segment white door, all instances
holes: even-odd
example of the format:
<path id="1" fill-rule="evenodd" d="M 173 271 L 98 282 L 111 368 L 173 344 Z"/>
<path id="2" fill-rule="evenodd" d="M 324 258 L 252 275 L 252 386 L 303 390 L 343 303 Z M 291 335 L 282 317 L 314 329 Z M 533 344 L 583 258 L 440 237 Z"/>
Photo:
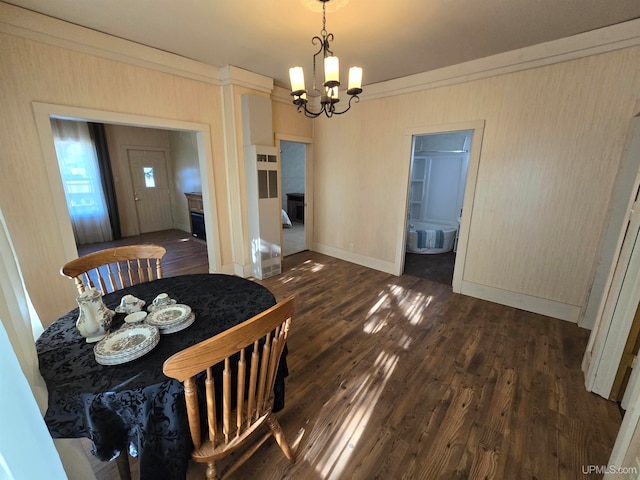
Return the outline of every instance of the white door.
<path id="1" fill-rule="evenodd" d="M 609 398 L 618 367 L 640 298 L 640 117 L 635 117 L 632 121 L 609 208 L 609 226 L 605 234 L 604 243 L 601 253 L 601 264 L 595 277 L 585 315 L 596 318 L 583 360 L 583 369 L 585 373 L 585 385 L 587 389 L 604 397 Z"/>
<path id="2" fill-rule="evenodd" d="M 173 228 L 173 223 L 167 165 L 164 151 L 127 149 L 134 197 L 140 233 L 154 232 Z"/>

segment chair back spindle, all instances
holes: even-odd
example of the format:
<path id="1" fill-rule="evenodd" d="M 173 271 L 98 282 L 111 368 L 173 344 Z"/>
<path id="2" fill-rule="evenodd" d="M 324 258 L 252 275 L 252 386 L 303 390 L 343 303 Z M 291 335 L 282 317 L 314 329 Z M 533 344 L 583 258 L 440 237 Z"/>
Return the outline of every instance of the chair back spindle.
<path id="1" fill-rule="evenodd" d="M 164 247 L 152 244 L 143 244 L 141 245 L 131 245 L 106 249 L 85 255 L 69 262 L 62 267 L 61 274 L 73 279 L 79 293 L 83 293 L 88 288 L 98 288 L 105 294 L 139 283 L 144 283 L 157 278 L 162 278 L 162 259 L 166 252 Z"/>

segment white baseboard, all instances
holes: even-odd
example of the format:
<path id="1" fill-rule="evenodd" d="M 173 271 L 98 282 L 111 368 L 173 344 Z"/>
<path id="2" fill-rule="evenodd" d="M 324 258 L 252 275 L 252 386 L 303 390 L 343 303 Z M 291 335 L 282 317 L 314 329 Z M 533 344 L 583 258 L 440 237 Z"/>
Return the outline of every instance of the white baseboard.
<path id="1" fill-rule="evenodd" d="M 338 248 L 316 243 L 313 243 L 313 250 L 330 256 L 356 264 L 377 270 L 394 275 L 396 275 L 396 266 L 393 262 L 389 262 L 356 253 Z"/>
<path id="2" fill-rule="evenodd" d="M 469 282 L 463 280 L 460 293 L 466 295 L 504 305 L 547 316 L 575 323 L 577 323 L 580 313 L 580 307 L 559 302 L 501 289 L 475 283 Z"/>
<path id="3" fill-rule="evenodd" d="M 581 309 L 577 306 L 542 298 L 470 282 L 462 281 L 461 289 L 459 293 L 481 299 L 562 320 L 577 323 Z M 395 275 L 396 265 L 392 262 L 388 262 L 323 244 L 313 243 L 313 250 L 339 259 L 387 273 Z"/>

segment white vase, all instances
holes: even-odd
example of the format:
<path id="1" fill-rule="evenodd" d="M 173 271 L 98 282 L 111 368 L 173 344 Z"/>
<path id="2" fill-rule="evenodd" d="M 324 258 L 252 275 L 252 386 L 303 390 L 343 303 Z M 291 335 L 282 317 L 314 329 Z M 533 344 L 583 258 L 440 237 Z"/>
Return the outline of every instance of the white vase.
<path id="1" fill-rule="evenodd" d="M 79 306 L 79 316 L 76 323 L 76 326 L 81 336 L 85 337 L 88 343 L 96 342 L 102 339 L 109 331 L 114 313 L 103 304 L 101 292 L 94 288 L 89 288 L 76 299 Z"/>

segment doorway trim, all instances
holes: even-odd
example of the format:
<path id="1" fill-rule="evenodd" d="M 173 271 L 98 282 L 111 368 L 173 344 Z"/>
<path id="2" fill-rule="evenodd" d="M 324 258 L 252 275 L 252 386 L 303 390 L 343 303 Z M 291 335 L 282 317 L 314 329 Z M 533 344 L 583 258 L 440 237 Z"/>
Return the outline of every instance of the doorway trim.
<path id="1" fill-rule="evenodd" d="M 447 124 L 442 124 L 411 128 L 404 131 L 404 152 L 403 157 L 408 162 L 406 191 L 402 225 L 397 237 L 396 262 L 397 275 L 403 274 L 406 249 L 406 219 L 408 214 L 411 164 L 413 152 L 413 137 L 418 135 L 443 134 L 461 131 L 473 131 L 469 159 L 466 182 L 464 192 L 463 209 L 458 241 L 452 286 L 454 292 L 461 293 L 469 234 L 469 228 L 472 216 L 475 194 L 485 122 L 484 120 L 474 120 L 476 121 L 459 122 Z"/>
<path id="2" fill-rule="evenodd" d="M 640 237 L 640 211 L 637 197 L 640 186 L 640 163 L 637 158 L 640 151 L 640 116 L 635 116 L 631 120 L 626 143 L 617 177 L 609 210 L 609 225 L 605 231 L 601 253 L 602 259 L 597 272 L 585 310 L 594 312 L 594 324 L 585 353 L 582 366 L 585 373 L 585 385 L 588 390 L 607 398 L 609 397 L 620 360 L 640 297 L 636 290 L 640 282 L 640 272 L 637 267 L 640 262 L 640 247 L 637 242 Z M 638 375 L 634 368 L 628 387 L 632 389 L 632 384 Z"/>
<path id="3" fill-rule="evenodd" d="M 128 114 L 109 111 L 37 102 L 31 102 L 33 110 L 50 187 L 53 199 L 57 223 L 63 243 L 65 257 L 69 260 L 79 257 L 68 212 L 54 144 L 50 118 L 54 117 L 102 123 L 140 127 L 159 128 L 168 130 L 189 131 L 196 133 L 199 163 L 201 178 L 203 201 L 210 208 L 205 208 L 205 216 L 209 270 L 213 274 L 221 265 L 220 241 L 218 227 L 217 208 L 215 200 L 213 164 L 210 131 L 210 125 L 206 124 L 162 118 Z"/>
<path id="4" fill-rule="evenodd" d="M 281 141 L 287 141 L 305 144 L 306 148 L 305 155 L 305 203 L 304 207 L 305 241 L 305 249 L 312 250 L 313 228 L 314 223 L 313 220 L 313 139 L 308 137 L 303 137 L 277 133 L 275 136 L 279 157 L 281 150 Z M 281 166 L 283 162 L 279 162 L 279 166 L 280 170 L 278 174 L 279 181 L 281 181 L 282 175 Z M 281 230 L 280 245 L 282 249 L 282 228 Z M 282 195 L 282 188 L 279 184 L 279 194 Z M 278 201 L 282 202 L 281 197 Z"/>

